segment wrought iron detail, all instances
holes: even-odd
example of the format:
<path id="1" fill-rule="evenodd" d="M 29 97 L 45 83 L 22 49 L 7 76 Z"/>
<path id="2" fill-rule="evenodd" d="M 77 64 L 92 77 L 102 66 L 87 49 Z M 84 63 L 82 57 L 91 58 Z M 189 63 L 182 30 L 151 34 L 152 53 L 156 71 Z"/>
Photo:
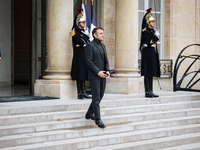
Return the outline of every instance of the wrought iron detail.
<path id="1" fill-rule="evenodd" d="M 160 65 L 161 77 L 159 78 L 172 78 L 172 69 L 173 61 L 170 59 L 161 59 L 160 61 Z M 139 73 L 141 73 L 141 60 L 138 60 L 138 65 Z"/>
<path id="2" fill-rule="evenodd" d="M 180 52 L 180 53 L 177 58 L 176 61 L 174 68 L 173 83 L 173 90 L 176 91 L 180 90 L 183 91 L 195 91 L 200 92 L 200 90 L 196 89 L 192 89 L 193 86 L 197 84 L 200 80 L 200 79 L 196 76 L 200 74 L 200 69 L 196 71 L 190 70 L 193 65 L 199 60 L 200 60 L 200 55 L 195 54 L 187 55 L 183 55 L 183 52 L 188 48 L 192 46 L 200 46 L 200 44 L 192 44 L 187 46 Z M 179 80 L 180 81 L 177 81 L 177 77 L 179 69 L 181 65 L 184 61 L 189 60 L 187 59 L 193 60 L 189 66 L 185 71 Z M 181 87 L 182 83 L 183 83 L 184 79 L 189 78 L 189 74 L 191 79 L 189 81 L 186 85 L 185 87 Z M 196 79 L 195 79 L 196 77 L 198 78 Z M 194 76 L 191 76 L 192 75 Z"/>

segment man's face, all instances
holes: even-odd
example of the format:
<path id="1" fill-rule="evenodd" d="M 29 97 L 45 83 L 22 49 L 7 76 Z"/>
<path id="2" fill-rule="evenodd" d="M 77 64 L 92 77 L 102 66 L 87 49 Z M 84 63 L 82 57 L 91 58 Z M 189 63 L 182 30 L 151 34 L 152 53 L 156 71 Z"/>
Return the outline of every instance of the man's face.
<path id="1" fill-rule="evenodd" d="M 80 22 L 79 24 L 79 28 L 83 29 L 85 27 L 86 23 L 87 22 Z"/>
<path id="2" fill-rule="evenodd" d="M 149 24 L 151 28 L 154 28 L 155 26 L 155 21 L 151 21 Z"/>
<path id="3" fill-rule="evenodd" d="M 102 41 L 103 41 L 104 37 L 104 31 L 100 29 L 99 28 L 96 32 L 95 34 L 94 32 L 94 37 L 99 40 Z"/>

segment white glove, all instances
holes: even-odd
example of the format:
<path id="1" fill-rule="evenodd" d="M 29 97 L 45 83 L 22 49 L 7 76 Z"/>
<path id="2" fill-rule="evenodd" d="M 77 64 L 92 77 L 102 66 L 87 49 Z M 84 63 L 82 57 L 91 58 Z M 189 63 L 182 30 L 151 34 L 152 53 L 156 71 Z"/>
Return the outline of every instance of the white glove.
<path id="1" fill-rule="evenodd" d="M 159 38 L 160 33 L 159 32 L 158 30 L 155 30 L 155 35 Z"/>

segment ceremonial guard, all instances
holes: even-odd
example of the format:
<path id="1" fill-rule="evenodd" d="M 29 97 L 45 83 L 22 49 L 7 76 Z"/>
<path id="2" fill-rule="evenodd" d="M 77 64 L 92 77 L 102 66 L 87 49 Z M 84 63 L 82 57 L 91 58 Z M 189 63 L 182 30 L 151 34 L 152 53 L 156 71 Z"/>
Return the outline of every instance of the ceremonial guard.
<path id="1" fill-rule="evenodd" d="M 86 24 L 86 20 L 83 16 L 83 9 L 78 9 L 78 14 L 75 16 L 73 25 L 72 30 L 70 33 L 70 37 L 72 37 L 73 47 L 73 57 L 71 70 L 71 74 L 72 80 L 76 80 L 77 81 L 77 85 L 78 99 L 91 98 L 93 98 L 86 94 L 85 81 L 88 77 L 88 73 L 87 66 L 85 60 L 85 48 L 87 44 L 88 42 L 89 44 L 89 39 L 88 35 L 85 34 L 84 29 L 84 28 Z"/>
<path id="2" fill-rule="evenodd" d="M 157 42 L 159 39 L 159 32 L 154 30 L 155 25 L 155 21 L 156 21 L 152 15 L 151 8 L 149 8 L 143 18 L 142 25 L 142 31 L 140 47 L 141 52 L 142 56 L 141 61 L 141 76 L 145 76 L 144 77 L 145 97 L 153 98 L 154 97 L 159 97 L 159 96 L 154 94 L 153 91 L 153 77 L 160 77 L 160 73 L 159 56 L 157 46 Z"/>

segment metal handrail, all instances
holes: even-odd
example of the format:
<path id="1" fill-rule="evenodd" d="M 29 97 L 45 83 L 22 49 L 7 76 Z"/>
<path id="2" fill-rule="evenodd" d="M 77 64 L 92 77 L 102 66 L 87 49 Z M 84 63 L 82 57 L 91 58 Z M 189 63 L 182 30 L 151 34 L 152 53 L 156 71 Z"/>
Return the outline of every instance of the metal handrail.
<path id="1" fill-rule="evenodd" d="M 183 49 L 179 54 L 176 60 L 174 68 L 173 81 L 173 90 L 176 91 L 180 90 L 185 91 L 195 91 L 200 92 L 200 90 L 196 89 L 191 89 L 196 83 L 200 81 L 200 79 L 198 79 L 194 82 L 192 84 L 192 82 L 196 76 L 197 76 L 199 72 L 200 74 L 200 69 L 196 71 L 193 71 L 189 72 L 190 68 L 194 65 L 197 60 L 200 60 L 200 55 L 194 54 L 186 56 L 187 55 L 182 55 L 183 52 L 188 48 L 192 46 L 200 46 L 200 44 L 191 44 L 189 45 L 184 48 Z M 177 83 L 177 77 L 178 71 L 183 61 L 187 59 L 194 59 L 187 69 L 186 70 L 179 81 Z M 183 81 L 188 75 L 193 74 L 194 72 L 194 75 L 190 81 L 188 83 L 185 88 L 181 87 L 181 85 Z"/>

